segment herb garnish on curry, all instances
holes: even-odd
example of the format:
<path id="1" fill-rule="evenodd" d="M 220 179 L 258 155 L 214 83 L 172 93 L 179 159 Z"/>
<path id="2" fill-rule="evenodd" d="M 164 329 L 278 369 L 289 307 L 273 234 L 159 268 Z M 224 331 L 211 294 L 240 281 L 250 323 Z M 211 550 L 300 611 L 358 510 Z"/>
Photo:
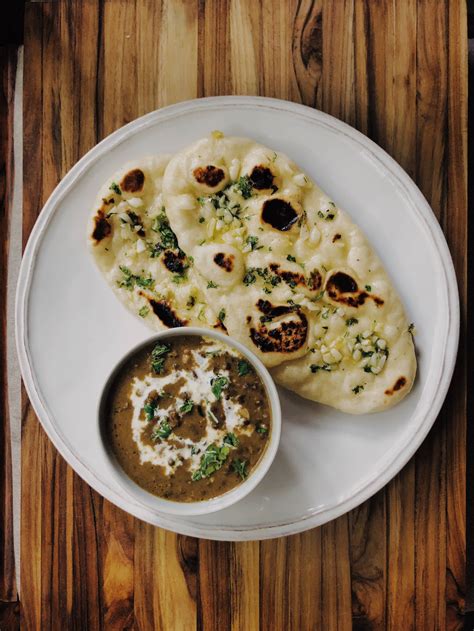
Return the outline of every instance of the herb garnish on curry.
<path id="1" fill-rule="evenodd" d="M 270 406 L 264 385 L 251 364 L 230 346 L 206 337 L 183 335 L 145 347 L 127 361 L 121 368 L 110 388 L 105 409 L 106 432 L 113 450 L 124 471 L 144 489 L 160 497 L 183 502 L 206 500 L 229 491 L 248 477 L 264 452 L 271 432 Z"/>

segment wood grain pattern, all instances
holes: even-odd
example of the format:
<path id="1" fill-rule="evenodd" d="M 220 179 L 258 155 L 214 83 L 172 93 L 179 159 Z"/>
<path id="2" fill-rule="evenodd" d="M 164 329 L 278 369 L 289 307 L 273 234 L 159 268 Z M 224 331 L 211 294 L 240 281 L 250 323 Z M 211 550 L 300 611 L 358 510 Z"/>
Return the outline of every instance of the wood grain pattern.
<path id="1" fill-rule="evenodd" d="M 11 441 L 9 417 L 7 353 L 7 276 L 14 173 L 13 126 L 13 107 L 17 61 L 16 47 L 1 46 L 0 51 L 0 218 L 4 237 L 0 243 L 0 389 L 1 396 L 0 405 L 0 417 L 2 421 L 0 427 L 0 525 L 0 600 L 0 629 L 9 625 L 11 629 L 17 628 L 19 623 L 13 542 L 13 495 Z"/>
<path id="2" fill-rule="evenodd" d="M 453 254 L 466 322 L 466 18 L 463 0 L 441 1 L 290 0 L 286 2 L 239 0 L 90 0 L 27 4 L 26 11 L 25 79 L 24 232 L 25 241 L 47 196 L 71 166 L 96 142 L 123 124 L 151 110 L 185 99 L 218 94 L 257 94 L 288 99 L 323 109 L 354 125 L 384 147 L 414 177 L 439 218 Z M 465 534 L 465 355 L 461 349 L 454 382 L 443 411 L 418 454 L 387 487 L 354 511 L 323 527 L 285 539 L 237 544 L 197 540 L 157 529 L 132 518 L 97 495 L 71 471 L 47 440 L 27 400 L 23 398 L 22 561 L 22 619 L 26 629 L 248 630 L 430 630 L 461 629 L 464 586 Z"/>

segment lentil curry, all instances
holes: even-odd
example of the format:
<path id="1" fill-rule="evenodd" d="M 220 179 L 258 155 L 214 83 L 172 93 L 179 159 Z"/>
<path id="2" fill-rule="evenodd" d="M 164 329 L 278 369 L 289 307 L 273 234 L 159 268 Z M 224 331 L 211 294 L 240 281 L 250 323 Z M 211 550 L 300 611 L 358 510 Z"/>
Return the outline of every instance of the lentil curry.
<path id="1" fill-rule="evenodd" d="M 121 368 L 110 388 L 106 402 L 104 420 L 107 437 L 122 468 L 139 486 L 156 495 L 174 501 L 191 502 L 209 499 L 229 491 L 249 476 L 264 452 L 271 432 L 270 406 L 264 384 L 250 363 L 234 349 L 214 339 L 198 336 L 182 335 L 144 348 L 129 359 Z"/>

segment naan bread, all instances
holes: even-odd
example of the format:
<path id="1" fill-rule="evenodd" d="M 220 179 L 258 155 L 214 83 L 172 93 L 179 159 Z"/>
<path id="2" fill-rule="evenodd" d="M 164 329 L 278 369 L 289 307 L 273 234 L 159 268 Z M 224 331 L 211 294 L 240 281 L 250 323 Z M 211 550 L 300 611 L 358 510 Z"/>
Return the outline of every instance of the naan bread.
<path id="1" fill-rule="evenodd" d="M 185 325 L 223 327 L 208 306 L 197 282 L 191 259 L 180 249 L 175 235 L 169 225 L 161 194 L 161 185 L 165 168 L 169 160 L 168 156 L 146 158 L 126 165 L 105 184 L 99 193 L 88 227 L 88 244 L 96 263 L 110 286 L 121 301 L 131 312 L 140 317 L 151 328 L 158 330 Z"/>
<path id="2" fill-rule="evenodd" d="M 193 257 L 195 268 L 202 277 L 201 286 L 215 314 L 220 314 L 228 333 L 253 350 L 272 371 L 278 382 L 305 397 L 351 413 L 371 412 L 388 408 L 406 395 L 412 386 L 416 370 L 416 361 L 411 334 L 402 304 L 378 258 L 359 228 L 287 157 L 247 139 L 227 137 L 217 132 L 180 152 L 170 160 L 163 181 L 163 193 L 170 223 L 187 255 Z"/>

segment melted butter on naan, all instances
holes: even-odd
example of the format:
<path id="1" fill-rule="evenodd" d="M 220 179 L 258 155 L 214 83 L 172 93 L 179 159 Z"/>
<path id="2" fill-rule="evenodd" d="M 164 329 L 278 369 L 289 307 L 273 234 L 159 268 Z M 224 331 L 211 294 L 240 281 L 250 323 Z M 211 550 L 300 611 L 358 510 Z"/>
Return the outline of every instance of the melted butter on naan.
<path id="1" fill-rule="evenodd" d="M 306 397 L 352 413 L 360 413 L 385 409 L 404 397 L 411 390 L 416 370 L 416 361 L 412 339 L 402 304 L 377 256 L 358 227 L 288 157 L 248 140 L 216 134 L 195 143 L 172 158 L 165 172 L 163 191 L 170 223 L 187 255 L 193 257 L 205 298 L 215 314 L 221 314 L 229 334 L 251 348 L 273 372 L 277 381 Z"/>
<path id="2" fill-rule="evenodd" d="M 133 313 L 138 316 L 151 328 L 157 330 L 188 325 L 215 327 L 220 325 L 212 310 L 208 307 L 190 258 L 180 249 L 176 236 L 171 230 L 163 203 L 161 188 L 164 171 L 169 160 L 168 156 L 146 158 L 126 165 L 104 184 L 99 193 L 88 227 L 88 242 L 91 253 L 98 267 L 120 301 Z"/>

